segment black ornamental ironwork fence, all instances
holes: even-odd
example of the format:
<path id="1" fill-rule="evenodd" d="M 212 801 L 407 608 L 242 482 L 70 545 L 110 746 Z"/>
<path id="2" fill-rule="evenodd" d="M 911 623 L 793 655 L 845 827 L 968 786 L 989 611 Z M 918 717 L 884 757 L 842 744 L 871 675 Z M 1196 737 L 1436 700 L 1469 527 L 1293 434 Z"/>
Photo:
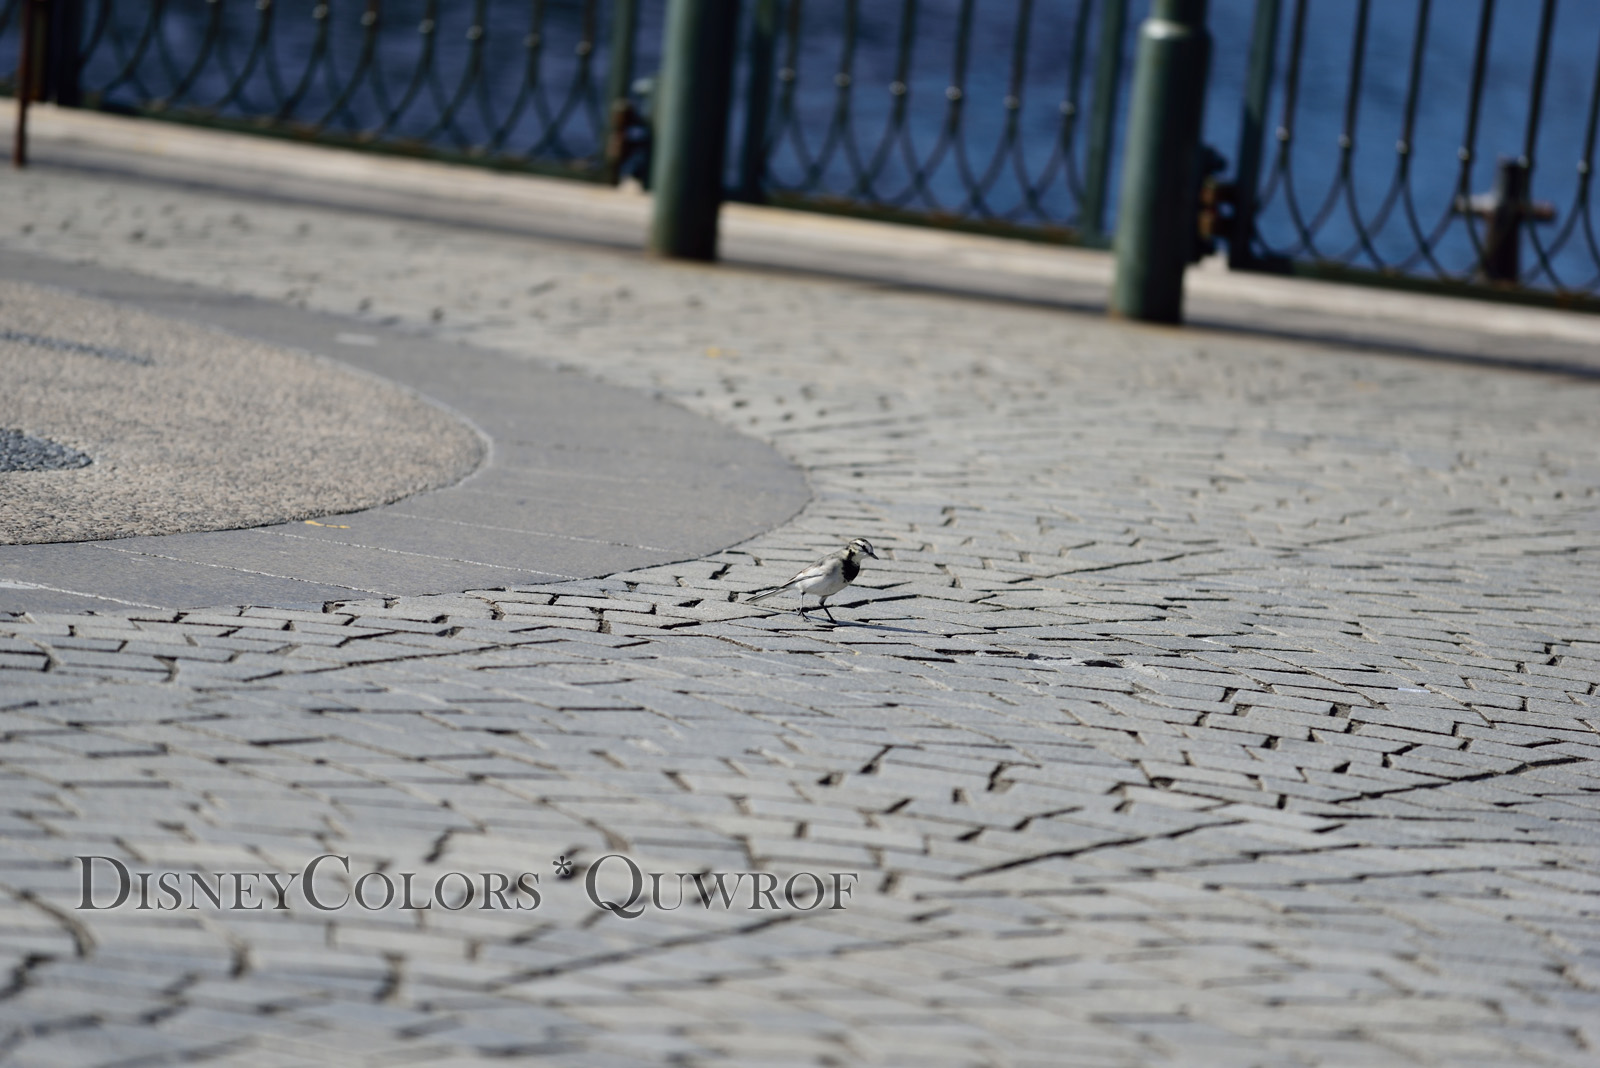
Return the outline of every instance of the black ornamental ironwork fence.
<path id="1" fill-rule="evenodd" d="M 1232 150 L 1231 177 L 1211 176 L 1204 225 L 1227 240 L 1230 266 L 1600 308 L 1600 260 L 1591 195 L 1600 88 L 1600 6 L 1589 0 L 1210 0 L 1213 61 L 1204 122 L 1208 140 Z M 36 96 L 74 105 L 602 181 L 648 174 L 650 80 L 661 61 L 665 0 L 0 0 L 0 89 L 15 92 L 22 6 L 36 3 L 48 30 L 36 43 Z M 1135 25 L 1144 7 L 1112 0 L 744 0 L 727 181 L 730 196 L 791 206 L 1102 246 L 1113 229 Z"/>
<path id="2" fill-rule="evenodd" d="M 400 152 L 477 161 L 588 178 L 604 178 L 611 99 L 626 96 L 635 62 L 653 63 L 650 53 L 636 56 L 633 42 L 658 39 L 659 21 L 639 27 L 640 11 L 632 0 L 568 2 L 477 0 L 47 0 L 52 74 L 41 95 L 75 105 Z M 0 4 L 0 46 L 17 55 L 16 29 L 25 0 L 3 0 Z"/>
<path id="3" fill-rule="evenodd" d="M 1125 105 L 1125 68 L 1131 41 L 1127 0 L 1085 0 L 1076 4 L 1024 1 L 1006 4 L 968 0 L 914 0 L 864 5 L 855 0 L 788 0 L 757 0 L 750 69 L 756 85 L 771 98 L 770 110 L 753 111 L 744 151 L 759 153 L 759 164 L 743 168 L 741 189 L 781 203 L 994 229 L 1090 244 L 1105 243 L 1112 195 L 1114 142 Z M 765 178 L 758 188 L 748 180 L 753 172 Z"/>
<path id="4" fill-rule="evenodd" d="M 1231 266 L 1553 302 L 1600 308 L 1600 245 L 1596 241 L 1592 188 L 1597 120 L 1600 116 L 1600 6 L 1584 0 L 1494 0 L 1394 3 L 1257 0 L 1238 152 L 1238 232 L 1228 251 Z"/>

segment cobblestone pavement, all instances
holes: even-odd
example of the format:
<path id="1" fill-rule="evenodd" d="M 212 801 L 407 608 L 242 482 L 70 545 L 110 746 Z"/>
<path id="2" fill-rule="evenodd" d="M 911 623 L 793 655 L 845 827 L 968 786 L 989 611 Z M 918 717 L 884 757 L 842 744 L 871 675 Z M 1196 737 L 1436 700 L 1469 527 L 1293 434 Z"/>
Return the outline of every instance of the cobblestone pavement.
<path id="1" fill-rule="evenodd" d="M 0 624 L 6 797 L 6 1064 L 458 1064 L 522 1053 L 554 1065 L 1351 1065 L 1600 1063 L 1600 567 L 1600 416 L 1595 381 L 1186 332 L 823 281 L 654 263 L 619 253 L 41 172 L 5 181 L 0 227 L 5 245 L 445 332 L 652 391 L 772 442 L 809 471 L 816 498 L 793 523 L 708 559 L 558 585 L 279 610 L 24 617 Z M 79 855 L 115 856 L 141 872 L 298 872 L 322 853 L 396 873 L 542 872 L 538 910 L 269 909 L 79 910 Z M 732 907 L 674 906 L 676 877 L 630 921 L 589 904 L 583 882 L 608 853 L 653 872 L 820 873 L 859 873 L 840 908 L 765 907 L 748 877 Z M 885 558 L 833 604 L 838 627 L 736 599 L 855 535 L 870 537 Z M 597 885 L 625 905 L 629 872 L 611 859 Z"/>

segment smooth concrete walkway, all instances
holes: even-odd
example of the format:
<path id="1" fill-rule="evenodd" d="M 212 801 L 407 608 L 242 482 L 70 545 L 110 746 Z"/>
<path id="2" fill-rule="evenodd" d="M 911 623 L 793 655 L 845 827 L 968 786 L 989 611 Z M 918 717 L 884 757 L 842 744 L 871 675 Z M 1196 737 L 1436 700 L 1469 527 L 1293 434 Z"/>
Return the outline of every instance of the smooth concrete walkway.
<path id="1" fill-rule="evenodd" d="M 389 599 L 351 595 L 305 612 L 264 607 L 29 614 L 0 624 L 7 1060 L 18 1065 L 635 1065 L 1204 1066 L 1594 1065 L 1600 1044 L 1600 386 L 1578 317 L 1544 318 L 1546 338 L 1400 319 L 1389 339 L 1347 313 L 1337 345 L 1294 340 L 1289 329 L 1138 329 L 1043 302 L 971 298 L 924 280 L 871 284 L 785 269 L 655 263 L 632 250 L 334 205 L 275 200 L 56 166 L 0 179 L 0 247 L 238 296 L 461 342 L 665 399 L 770 446 L 806 472 L 814 497 L 796 517 L 722 552 L 593 578 Z M 832 606 L 838 625 L 742 598 L 857 535 L 882 554 Z M 911 238 L 878 254 L 914 275 Z"/>
<path id="2" fill-rule="evenodd" d="M 548 362 L 531 362 L 362 322 L 114 271 L 0 250 L 0 276 L 110 302 L 103 306 L 157 314 L 141 322 L 179 321 L 213 329 L 205 336 L 218 349 L 270 342 L 265 352 L 293 350 L 347 365 L 377 379 L 332 379 L 383 397 L 393 382 L 436 402 L 468 421 L 466 426 L 418 401 L 380 426 L 370 417 L 374 408 L 338 402 L 324 381 L 318 395 L 300 397 L 317 420 L 366 421 L 341 427 L 334 454 L 314 433 L 298 432 L 300 411 L 280 411 L 262 374 L 228 386 L 249 418 L 232 422 L 205 408 L 196 385 L 161 397 L 123 396 L 123 421 L 132 407 L 155 438 L 183 436 L 190 422 L 205 428 L 204 439 L 185 451 L 163 450 L 163 464 L 124 463 L 85 490 L 99 524 L 119 529 L 139 526 L 139 516 L 182 533 L 86 540 L 68 525 L 57 538 L 80 544 L 0 545 L 0 612 L 177 608 L 251 604 L 318 610 L 327 601 L 362 596 L 400 596 L 605 574 L 717 551 L 792 517 L 809 497 L 803 474 L 769 447 L 639 392 L 608 387 Z M 288 510 L 319 517 L 234 530 L 251 513 L 229 480 L 253 477 L 245 458 L 283 456 L 269 469 L 296 491 L 291 498 L 282 488 L 267 494 L 254 514 Z M 380 500 L 418 478 L 419 462 L 440 467 L 446 486 L 347 514 L 337 504 L 377 492 Z M 14 476 L 20 485 L 3 488 L 4 508 L 21 510 L 37 504 L 26 491 L 57 474 Z M 7 400 L 33 416 L 29 429 L 77 428 L 64 414 L 53 422 L 15 390 Z M 296 394 L 318 389 L 318 364 L 310 363 Z M 203 367 L 206 375 L 241 374 L 233 364 Z"/>

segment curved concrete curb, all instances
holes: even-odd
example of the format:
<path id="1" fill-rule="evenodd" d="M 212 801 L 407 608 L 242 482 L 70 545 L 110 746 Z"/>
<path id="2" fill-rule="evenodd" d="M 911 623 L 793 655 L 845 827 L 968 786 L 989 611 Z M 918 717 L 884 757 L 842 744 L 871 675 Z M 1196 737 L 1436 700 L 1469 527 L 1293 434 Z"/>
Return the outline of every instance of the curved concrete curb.
<path id="1" fill-rule="evenodd" d="M 266 527 L 77 543 L 0 546 L 0 611 L 71 611 L 134 606 L 176 608 L 247 604 L 302 608 L 356 595 L 404 596 L 592 576 L 705 555 L 771 528 L 792 516 L 810 497 L 803 473 L 764 444 L 654 398 L 533 362 L 327 316 L 130 275 L 7 252 L 0 254 L 0 278 L 28 280 L 268 343 L 329 357 L 421 393 L 475 423 L 492 441 L 487 462 L 463 482 L 370 510 Z"/>

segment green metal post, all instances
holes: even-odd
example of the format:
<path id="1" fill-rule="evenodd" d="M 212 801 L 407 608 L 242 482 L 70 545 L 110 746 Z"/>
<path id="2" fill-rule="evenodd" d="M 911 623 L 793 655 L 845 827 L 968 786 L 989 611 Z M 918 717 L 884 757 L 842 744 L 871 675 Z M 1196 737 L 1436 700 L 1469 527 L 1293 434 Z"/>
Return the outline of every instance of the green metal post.
<path id="1" fill-rule="evenodd" d="M 652 174 L 653 216 L 649 242 L 650 251 L 668 257 L 704 260 L 716 259 L 718 216 L 724 191 L 727 133 L 735 53 L 738 0 L 669 0 L 661 79 L 655 106 Z"/>
<path id="2" fill-rule="evenodd" d="M 83 33 L 83 12 L 84 0 L 52 0 L 49 7 L 44 95 L 59 106 L 78 107 L 82 102 L 79 54 Z"/>
<path id="3" fill-rule="evenodd" d="M 1101 15 L 1089 128 L 1085 189 L 1081 224 L 1086 236 L 1092 239 L 1104 237 L 1111 160 L 1121 82 L 1123 47 L 1127 18 L 1127 0 L 1104 0 Z"/>
<path id="4" fill-rule="evenodd" d="M 635 58 L 638 18 L 638 0 L 614 0 L 609 48 L 609 61 L 606 84 L 606 99 L 610 104 L 628 99 L 632 82 Z"/>
<path id="5" fill-rule="evenodd" d="M 749 202 L 758 202 L 764 199 L 763 183 L 766 160 L 766 127 L 771 104 L 773 68 L 779 21 L 779 0 L 756 0 L 752 14 L 752 24 L 748 51 L 749 65 L 745 120 L 740 162 L 739 198 Z"/>
<path id="6" fill-rule="evenodd" d="M 1228 238 L 1228 258 L 1230 269 L 1246 269 L 1253 264 L 1251 245 L 1255 228 L 1255 216 L 1275 59 L 1281 0 L 1256 0 L 1247 79 L 1238 150 L 1232 230 Z"/>
<path id="7" fill-rule="evenodd" d="M 1110 310 L 1114 316 L 1157 322 L 1181 323 L 1184 275 L 1196 241 L 1199 143 L 1211 39 L 1205 27 L 1207 0 L 1154 0 L 1152 11 L 1140 30 L 1115 241 L 1116 265 Z"/>
<path id="8" fill-rule="evenodd" d="M 638 18 L 637 0 L 614 0 L 605 91 L 610 125 L 606 146 L 607 178 L 616 183 L 625 145 L 624 136 L 631 109 L 630 93 L 633 75 Z"/>

